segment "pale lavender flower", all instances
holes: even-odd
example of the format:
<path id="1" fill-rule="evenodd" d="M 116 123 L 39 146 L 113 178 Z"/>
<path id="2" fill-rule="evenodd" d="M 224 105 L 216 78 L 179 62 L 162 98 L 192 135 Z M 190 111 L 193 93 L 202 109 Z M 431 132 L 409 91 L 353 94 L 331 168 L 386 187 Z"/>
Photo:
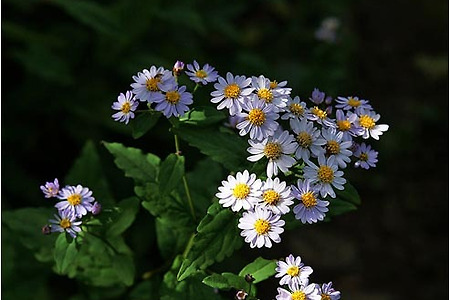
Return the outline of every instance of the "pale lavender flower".
<path id="1" fill-rule="evenodd" d="M 318 157 L 318 162 L 319 166 L 317 166 L 313 163 L 311 161 L 307 161 L 307 164 L 304 168 L 304 177 L 311 180 L 319 189 L 321 197 L 325 197 L 329 194 L 332 198 L 336 197 L 333 187 L 339 190 L 343 190 L 345 188 L 343 186 L 346 182 L 345 178 L 343 178 L 343 171 L 338 170 L 338 166 L 335 160 L 335 156 L 330 156 L 327 160 L 323 154 Z"/>
<path id="2" fill-rule="evenodd" d="M 161 86 L 161 91 L 165 93 L 159 96 L 154 98 L 154 102 L 157 103 L 154 110 L 161 111 L 168 119 L 172 116 L 178 117 L 184 115 L 189 109 L 188 105 L 193 104 L 193 95 L 186 91 L 186 86 L 179 87 L 178 85 L 175 84 L 171 85 L 165 85 Z"/>
<path id="3" fill-rule="evenodd" d="M 130 85 L 133 89 L 132 91 L 140 101 L 146 101 L 150 103 L 154 102 L 155 97 L 160 97 L 161 91 L 161 86 L 167 84 L 171 85 L 175 83 L 175 79 L 171 71 L 168 70 L 161 67 L 156 68 L 155 66 L 151 66 L 150 70 L 145 69 L 141 72 L 137 72 L 137 76 L 131 76 L 135 82 Z"/>
<path id="4" fill-rule="evenodd" d="M 364 139 L 368 139 L 370 137 L 374 138 L 375 140 L 379 140 L 379 136 L 383 134 L 383 132 L 387 131 L 390 125 L 382 124 L 377 125 L 376 122 L 380 119 L 380 115 L 375 113 L 374 111 L 365 110 L 361 109 L 362 110 L 357 110 L 358 118 L 356 121 L 356 126 L 362 127 L 362 134 L 361 134 Z"/>
<path id="5" fill-rule="evenodd" d="M 354 165 L 356 167 L 360 167 L 364 169 L 368 169 L 371 167 L 376 167 L 376 163 L 378 162 L 377 155 L 378 157 L 378 152 L 373 150 L 370 145 L 365 145 L 367 144 L 363 143 L 359 145 L 357 143 L 356 148 L 356 149 L 354 153 L 354 156 L 358 158 L 358 162 L 357 160 Z"/>
<path id="6" fill-rule="evenodd" d="M 358 118 L 357 114 L 354 113 L 348 110 L 346 114 L 341 110 L 339 108 L 336 112 L 336 128 L 338 131 L 343 133 L 343 140 L 346 141 L 351 141 L 353 137 L 361 135 L 363 130 L 361 127 L 355 125 L 355 123 Z"/>
<path id="7" fill-rule="evenodd" d="M 100 203 L 96 201 L 95 201 L 92 207 L 91 213 L 94 215 L 97 215 L 101 213 L 102 209 L 102 207 Z"/>
<path id="8" fill-rule="evenodd" d="M 354 109 L 359 109 L 372 110 L 372 107 L 367 100 L 360 99 L 357 97 L 353 96 L 349 96 L 347 97 L 338 97 L 336 100 L 337 103 L 336 106 L 337 109 L 349 110 Z"/>
<path id="9" fill-rule="evenodd" d="M 308 110 L 308 114 L 307 112 L 306 117 L 308 120 L 314 121 L 323 126 L 328 127 L 334 127 L 336 126 L 333 120 L 328 117 L 328 113 L 324 110 L 320 109 L 318 106 L 314 106 Z"/>
<path id="10" fill-rule="evenodd" d="M 237 124 L 245 120 L 245 118 L 244 116 L 236 115 L 232 115 L 228 117 L 228 123 L 227 121 L 224 125 L 233 129 L 236 129 Z"/>
<path id="11" fill-rule="evenodd" d="M 285 112 L 281 117 L 282 120 L 287 120 L 292 118 L 297 119 L 302 118 L 306 112 L 307 110 L 306 103 L 301 101 L 299 97 L 300 96 L 295 96 L 293 99 L 289 97 L 286 105 Z"/>
<path id="12" fill-rule="evenodd" d="M 295 257 L 291 254 L 285 258 L 285 262 L 281 260 L 277 262 L 277 266 L 275 270 L 278 273 L 274 276 L 277 278 L 281 278 L 279 284 L 284 286 L 285 284 L 290 285 L 296 284 L 301 285 L 308 282 L 308 279 L 311 273 L 313 273 L 313 269 L 309 266 L 305 266 L 301 261 L 301 257 L 299 256 Z"/>
<path id="13" fill-rule="evenodd" d="M 272 82 L 267 78 L 262 75 L 258 77 L 253 76 L 251 86 L 255 89 L 254 92 L 259 100 L 264 102 L 269 105 L 273 105 L 274 112 L 278 112 L 282 110 L 286 107 L 287 96 L 278 92 L 270 87 Z"/>
<path id="14" fill-rule="evenodd" d="M 58 195 L 58 198 L 64 200 L 59 202 L 55 206 L 59 211 L 64 210 L 72 213 L 76 217 L 80 217 L 86 214 L 92 210 L 92 202 L 96 199 L 92 196 L 92 192 L 87 188 L 80 185 L 75 186 L 67 186 L 62 189 Z"/>
<path id="15" fill-rule="evenodd" d="M 188 63 L 187 68 L 190 71 L 186 71 L 186 74 L 189 76 L 191 80 L 197 83 L 201 83 L 205 85 L 211 82 L 215 82 L 219 76 L 217 71 L 214 70 L 216 69 L 208 64 L 205 64 L 201 69 L 199 65 L 194 59 L 193 65 Z"/>
<path id="16" fill-rule="evenodd" d="M 179 76 L 183 70 L 185 66 L 184 62 L 177 60 L 174 65 L 172 70 L 174 75 L 177 76 Z"/>
<path id="17" fill-rule="evenodd" d="M 290 210 L 289 206 L 295 203 L 292 201 L 293 197 L 291 194 L 291 189 L 287 185 L 285 181 L 282 181 L 277 177 L 272 180 L 271 178 L 267 178 L 263 185 L 261 190 L 262 194 L 260 200 L 259 206 L 271 210 L 275 214 L 287 214 Z"/>
<path id="18" fill-rule="evenodd" d="M 49 198 L 56 197 L 59 191 L 59 183 L 57 177 L 56 179 L 55 177 L 54 182 L 46 182 L 46 184 L 40 186 L 41 191 L 44 193 L 45 198 Z"/>
<path id="19" fill-rule="evenodd" d="M 133 95 L 131 91 L 127 91 L 125 95 L 121 92 L 119 96 L 118 95 L 117 102 L 113 102 L 112 109 L 120 111 L 112 115 L 114 119 L 114 121 L 125 122 L 125 124 L 128 124 L 129 120 L 135 117 L 134 111 L 137 109 L 139 102 L 135 100 L 135 96 Z"/>
<path id="20" fill-rule="evenodd" d="M 332 286 L 332 282 L 330 281 L 329 283 L 325 283 L 321 286 L 318 284 L 316 284 L 316 289 L 318 290 L 318 294 L 323 298 L 321 299 L 334 300 L 338 300 L 341 298 L 341 294 L 340 292 L 335 290 Z"/>
<path id="21" fill-rule="evenodd" d="M 297 142 L 299 145 L 295 153 L 295 157 L 298 159 L 301 159 L 306 162 L 312 157 L 317 157 L 321 154 L 325 153 L 325 150 L 321 146 L 325 145 L 326 142 L 321 135 L 319 130 L 315 128 L 313 123 L 308 121 L 306 118 L 300 120 L 296 119 L 290 119 L 290 124 L 291 128 L 295 134 Z"/>
<path id="22" fill-rule="evenodd" d="M 311 224 L 324 219 L 325 215 L 328 210 L 327 206 L 329 205 L 329 201 L 324 201 L 318 198 L 318 189 L 313 185 L 312 185 L 310 180 L 305 180 L 303 181 L 299 179 L 297 182 L 297 186 L 293 185 L 291 187 L 292 192 L 292 196 L 301 202 L 293 208 L 293 210 L 296 219 L 300 220 L 303 224 L 307 223 Z"/>
<path id="23" fill-rule="evenodd" d="M 325 97 L 325 93 L 320 91 L 319 89 L 315 88 L 312 93 L 310 98 L 309 98 L 311 101 L 317 105 L 318 105 L 324 101 Z"/>
<path id="24" fill-rule="evenodd" d="M 277 93 L 285 96 L 289 96 L 291 93 L 292 88 L 286 87 L 286 86 L 288 82 L 286 81 L 277 82 L 276 80 L 272 80 L 270 83 L 270 89 Z"/>
<path id="25" fill-rule="evenodd" d="M 50 219 L 49 222 L 52 223 L 51 228 L 51 232 L 67 232 L 72 238 L 76 238 L 77 233 L 81 232 L 80 225 L 83 223 L 79 220 L 77 218 L 73 212 L 69 210 L 58 210 L 58 215 L 54 215 L 55 219 Z"/>
<path id="26" fill-rule="evenodd" d="M 343 141 L 343 132 L 337 132 L 335 128 L 326 128 L 328 129 L 322 128 L 322 135 L 326 142 L 325 147 L 326 152 L 325 155 L 328 156 L 335 156 L 335 160 L 339 167 L 345 168 L 351 160 L 352 153 L 349 149 L 352 145 L 352 141 Z"/>
<path id="27" fill-rule="evenodd" d="M 278 294 L 276 297 L 276 300 L 322 300 L 321 296 L 318 291 L 315 283 L 308 284 L 308 279 L 306 282 L 302 284 L 293 283 L 289 285 L 289 290 L 281 288 L 277 288 Z"/>

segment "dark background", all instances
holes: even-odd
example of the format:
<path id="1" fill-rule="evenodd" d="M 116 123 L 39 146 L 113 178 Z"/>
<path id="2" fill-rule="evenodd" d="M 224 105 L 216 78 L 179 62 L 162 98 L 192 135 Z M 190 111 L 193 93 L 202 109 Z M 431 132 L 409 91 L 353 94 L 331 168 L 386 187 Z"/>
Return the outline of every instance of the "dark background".
<path id="1" fill-rule="evenodd" d="M 175 61 L 210 63 L 223 77 L 227 71 L 248 76 L 262 74 L 277 81 L 287 80 L 294 94 L 306 100 L 315 86 L 334 97 L 356 95 L 369 100 L 381 117 L 380 123 L 390 124 L 390 129 L 378 141 L 369 141 L 379 153 L 379 162 L 376 169 L 348 171 L 347 177 L 359 191 L 363 203 L 358 210 L 335 218 L 332 222 L 303 227 L 286 235 L 283 245 L 273 249 L 236 252 L 242 260 L 260 255 L 282 257 L 292 253 L 299 255 L 314 269 L 312 280 L 316 282 L 332 281 L 346 299 L 439 299 L 448 297 L 448 2 L 443 0 L 349 1 L 148 1 L 83 2 L 58 0 L 44 1 L 8 0 L 2 2 L 2 184 L 1 188 L 2 210 L 48 205 L 39 191 L 39 185 L 56 177 L 63 179 L 87 139 L 95 141 L 106 164 L 113 160 L 98 143 L 102 140 L 121 142 L 163 156 L 173 150 L 172 140 L 164 125 L 159 125 L 149 134 L 138 140 L 131 139 L 129 127 L 112 121 L 110 107 L 119 93 L 128 90 L 132 75 L 151 65 L 171 67 Z M 78 288 L 74 281 L 51 274 L 51 270 L 31 259 L 32 265 L 17 265 L 15 271 L 27 273 L 13 282 L 2 277 L 2 292 L 6 299 L 25 299 L 32 289 L 35 298 L 69 298 Z M 314 35 L 322 20 L 332 15 L 340 21 L 335 43 L 317 40 Z M 108 173 L 116 195 L 129 195 L 133 191 L 123 181 L 122 175 L 111 166 Z M 262 299 L 274 298 L 278 282 L 274 280 L 260 288 Z M 16 252 L 27 254 L 20 246 L 2 243 L 2 248 L 17 247 Z"/>

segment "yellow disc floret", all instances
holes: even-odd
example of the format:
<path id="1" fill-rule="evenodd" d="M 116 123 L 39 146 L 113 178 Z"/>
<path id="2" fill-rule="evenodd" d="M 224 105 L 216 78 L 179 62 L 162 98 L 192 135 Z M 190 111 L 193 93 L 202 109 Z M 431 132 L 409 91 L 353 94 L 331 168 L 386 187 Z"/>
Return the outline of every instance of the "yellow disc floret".
<path id="1" fill-rule="evenodd" d="M 361 117 L 360 115 L 359 121 L 360 125 L 364 128 L 369 129 L 373 128 L 375 125 L 375 120 L 368 115 L 362 115 Z"/>
<path id="2" fill-rule="evenodd" d="M 155 76 L 157 77 L 147 79 L 146 83 L 146 87 L 148 91 L 155 92 L 159 91 L 158 84 L 161 80 L 160 76 Z"/>
<path id="3" fill-rule="evenodd" d="M 360 160 L 363 161 L 367 161 L 368 159 L 368 154 L 366 153 L 361 153 L 361 155 L 359 157 Z"/>
<path id="4" fill-rule="evenodd" d="M 266 119 L 266 115 L 265 114 L 262 110 L 258 108 L 251 109 L 247 117 L 250 122 L 251 123 L 256 126 L 260 126 L 263 125 Z"/>
<path id="5" fill-rule="evenodd" d="M 80 194 L 73 194 L 69 196 L 68 195 L 67 201 L 68 201 L 70 205 L 75 206 L 80 204 L 82 198 Z"/>
<path id="6" fill-rule="evenodd" d="M 329 295 L 325 294 L 322 293 L 321 296 L 321 300 L 331 300 L 331 297 Z"/>
<path id="7" fill-rule="evenodd" d="M 300 268 L 299 270 L 298 266 L 291 266 L 287 269 L 286 273 L 291 276 L 294 277 L 298 276 L 300 273 Z"/>
<path id="8" fill-rule="evenodd" d="M 326 152 L 329 155 L 335 155 L 339 153 L 340 151 L 340 145 L 337 141 L 331 140 L 330 141 L 329 140 L 325 146 Z"/>
<path id="9" fill-rule="evenodd" d="M 241 200 L 246 198 L 250 193 L 250 188 L 247 184 L 241 183 L 239 183 L 234 187 L 233 192 L 232 191 L 234 197 Z"/>
<path id="10" fill-rule="evenodd" d="M 300 291 L 295 291 L 295 292 L 291 294 L 291 300 L 306 300 L 307 298 L 306 299 L 306 294 L 304 292 Z"/>
<path id="11" fill-rule="evenodd" d="M 297 141 L 301 147 L 306 148 L 310 147 L 312 143 L 312 138 L 310 134 L 304 131 L 298 134 L 296 138 L 297 140 Z"/>
<path id="12" fill-rule="evenodd" d="M 281 157 L 282 151 L 281 145 L 278 143 L 273 142 L 269 142 L 265 145 L 264 149 L 264 153 L 266 157 L 272 160 L 275 160 Z"/>
<path id="13" fill-rule="evenodd" d="M 290 112 L 295 115 L 298 116 L 299 116 L 303 115 L 304 111 L 304 109 L 302 105 L 298 103 L 291 103 L 289 107 Z"/>
<path id="14" fill-rule="evenodd" d="M 352 107 L 355 108 L 360 106 L 361 102 L 361 101 L 353 97 L 349 97 L 348 100 L 347 104 Z"/>
<path id="15" fill-rule="evenodd" d="M 234 83 L 227 85 L 224 89 L 224 93 L 225 97 L 235 99 L 240 95 L 240 87 L 235 83 Z"/>
<path id="16" fill-rule="evenodd" d="M 313 192 L 307 192 L 301 195 L 301 200 L 304 206 L 307 208 L 315 206 L 317 204 L 317 200 Z"/>
<path id="17" fill-rule="evenodd" d="M 340 131 L 347 131 L 351 129 L 351 125 L 350 121 L 346 120 L 339 120 L 335 123 L 337 123 L 337 126 Z"/>
<path id="18" fill-rule="evenodd" d="M 179 101 L 181 97 L 179 93 L 176 91 L 168 91 L 165 96 L 167 102 L 168 102 L 173 105 L 176 105 Z"/>
<path id="19" fill-rule="evenodd" d="M 273 95 L 272 91 L 271 91 L 267 89 L 260 89 L 257 94 L 260 99 L 262 99 L 267 103 L 271 103 L 273 99 Z"/>
<path id="20" fill-rule="evenodd" d="M 66 229 L 71 227 L 71 223 L 69 219 L 65 218 L 63 218 L 59 223 L 60 226 L 64 229 Z"/>
<path id="21" fill-rule="evenodd" d="M 129 112 L 131 108 L 131 106 L 129 102 L 125 102 L 122 106 L 121 108 L 121 112 L 125 114 L 129 113 Z"/>
<path id="22" fill-rule="evenodd" d="M 262 197 L 263 197 L 264 202 L 268 203 L 270 205 L 277 205 L 280 200 L 280 194 L 277 192 L 273 190 L 268 190 L 264 192 Z"/>
<path id="23" fill-rule="evenodd" d="M 207 77 L 207 72 L 202 69 L 197 71 L 196 71 L 195 75 L 196 77 L 201 78 L 203 79 Z"/>
<path id="24" fill-rule="evenodd" d="M 324 111 L 320 109 L 316 106 L 311 109 L 311 112 L 315 115 L 320 119 L 325 119 L 327 117 L 327 113 Z"/>
<path id="25" fill-rule="evenodd" d="M 278 85 L 277 81 L 273 80 L 275 81 L 271 81 L 270 84 L 270 89 L 275 89 Z"/>
<path id="26" fill-rule="evenodd" d="M 262 219 L 258 219 L 254 224 L 255 231 L 260 235 L 264 235 L 268 233 L 269 232 L 271 227 L 270 223 L 266 220 Z"/>
<path id="27" fill-rule="evenodd" d="M 319 167 L 318 172 L 318 177 L 321 182 L 326 183 L 330 183 L 332 182 L 334 178 L 334 174 L 333 170 L 329 167 L 325 165 L 323 165 Z"/>

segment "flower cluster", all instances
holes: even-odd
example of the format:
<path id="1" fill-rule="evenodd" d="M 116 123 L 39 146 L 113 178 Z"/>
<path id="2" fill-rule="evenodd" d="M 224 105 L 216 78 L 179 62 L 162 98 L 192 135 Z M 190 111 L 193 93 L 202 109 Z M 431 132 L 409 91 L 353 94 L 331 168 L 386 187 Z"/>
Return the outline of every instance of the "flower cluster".
<path id="1" fill-rule="evenodd" d="M 59 181 L 56 179 L 52 182 L 48 182 L 44 185 L 40 186 L 40 188 L 46 198 L 56 198 L 60 201 L 55 204 L 58 213 L 54 215 L 55 218 L 49 220 L 50 224 L 43 227 L 43 233 L 48 234 L 52 232 L 66 232 L 75 239 L 78 233 L 81 232 L 81 219 L 89 213 L 96 215 L 101 212 L 101 206 L 92 195 L 92 191 L 87 188 L 80 185 L 72 186 L 66 186 L 60 189 Z"/>
<path id="2" fill-rule="evenodd" d="M 319 300 L 323 299 L 336 300 L 340 299 L 340 292 L 335 290 L 332 286 L 332 282 L 326 283 L 321 285 L 314 283 L 309 283 L 309 276 L 313 273 L 313 269 L 303 264 L 300 256 L 295 257 L 291 254 L 285 258 L 285 261 L 281 260 L 277 262 L 276 274 L 275 277 L 281 278 L 279 283 L 282 287 L 277 288 L 278 294 L 276 297 L 277 300 Z"/>

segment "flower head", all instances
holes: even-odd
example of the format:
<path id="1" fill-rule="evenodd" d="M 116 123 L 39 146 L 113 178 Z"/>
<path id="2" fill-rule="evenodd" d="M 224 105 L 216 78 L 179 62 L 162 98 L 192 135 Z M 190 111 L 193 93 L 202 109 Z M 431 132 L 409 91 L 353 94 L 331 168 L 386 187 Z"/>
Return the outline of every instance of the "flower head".
<path id="1" fill-rule="evenodd" d="M 294 154 L 297 159 L 301 159 L 305 162 L 309 160 L 311 156 L 317 157 L 326 151 L 320 146 L 326 145 L 326 142 L 321 135 L 319 130 L 315 128 L 313 123 L 308 121 L 306 118 L 300 120 L 296 119 L 290 119 L 290 124 L 291 128 L 295 134 L 296 139 L 299 146 Z"/>
<path id="2" fill-rule="evenodd" d="M 356 121 L 356 125 L 362 128 L 361 134 L 364 139 L 368 139 L 369 136 L 375 139 L 375 140 L 379 140 L 379 136 L 383 134 L 383 132 L 387 131 L 389 127 L 388 125 L 384 124 L 377 125 L 376 122 L 380 119 L 380 115 L 375 113 L 374 111 L 370 111 L 361 109 L 357 111 L 358 117 Z"/>
<path id="3" fill-rule="evenodd" d="M 272 241 L 278 244 L 281 240 L 279 235 L 284 232 L 283 226 L 286 223 L 280 219 L 281 215 L 273 214 L 271 210 L 267 210 L 260 207 L 255 207 L 255 209 L 244 212 L 242 217 L 239 220 L 238 228 L 242 229 L 241 236 L 245 237 L 245 242 L 250 243 L 251 248 L 257 247 L 260 248 L 264 246 L 271 249 Z"/>
<path id="4" fill-rule="evenodd" d="M 282 110 L 286 107 L 287 96 L 283 93 L 279 93 L 276 89 L 271 89 L 271 81 L 267 78 L 262 75 L 258 77 L 252 76 L 252 82 L 251 86 L 255 89 L 254 92 L 259 100 L 269 105 L 272 105 L 275 112 Z"/>
<path id="5" fill-rule="evenodd" d="M 60 210 L 59 212 L 58 210 L 58 215 L 54 215 L 55 219 L 51 219 L 48 221 L 54 225 L 51 225 L 51 232 L 64 232 L 64 231 L 68 233 L 73 237 L 71 238 L 75 238 L 78 232 L 82 232 L 80 226 L 82 222 L 78 220 L 76 216 L 74 215 L 72 211 L 68 210 Z"/>
<path id="6" fill-rule="evenodd" d="M 192 94 L 186 91 L 186 86 L 179 86 L 175 84 L 171 85 L 167 85 L 161 86 L 162 93 L 158 96 L 154 98 L 154 102 L 157 103 L 155 110 L 160 111 L 168 118 L 172 116 L 178 117 L 184 115 L 189 109 L 188 105 L 193 104 L 193 98 Z"/>
<path id="7" fill-rule="evenodd" d="M 313 183 L 319 188 L 320 194 L 323 198 L 329 195 L 333 198 L 337 197 L 332 187 L 342 191 L 344 189 L 343 185 L 347 182 L 342 176 L 344 173 L 339 170 L 334 156 L 330 156 L 327 160 L 323 154 L 318 157 L 318 161 L 319 167 L 310 161 L 308 161 L 304 169 L 304 177 L 307 179 L 311 179 L 311 183 Z"/>
<path id="8" fill-rule="evenodd" d="M 288 290 L 281 288 L 277 288 L 278 294 L 275 300 L 320 300 L 322 299 L 318 292 L 315 283 L 309 284 L 307 280 L 304 284 L 300 284 L 294 283 L 290 285 Z"/>
<path id="9" fill-rule="evenodd" d="M 67 211 L 71 213 L 76 217 L 80 217 L 86 214 L 92 210 L 92 203 L 95 199 L 92 196 L 92 192 L 87 188 L 80 185 L 75 186 L 67 186 L 62 189 L 59 194 L 57 198 L 64 200 L 59 202 L 55 206 L 59 211 L 63 210 Z"/>
<path id="10" fill-rule="evenodd" d="M 318 105 L 322 103 L 324 101 L 325 97 L 325 93 L 320 91 L 319 89 L 315 88 L 312 93 L 310 98 L 309 98 L 314 104 Z"/>
<path id="11" fill-rule="evenodd" d="M 357 114 L 354 113 L 348 110 L 346 114 L 340 109 L 339 108 L 336 112 L 336 130 L 343 133 L 343 139 L 344 141 L 348 141 L 352 140 L 352 137 L 358 136 L 362 134 L 362 128 L 355 125 L 355 123 L 358 118 Z"/>
<path id="12" fill-rule="evenodd" d="M 337 164 L 342 168 L 345 168 L 350 161 L 351 161 L 350 157 L 353 153 L 349 149 L 352 145 L 352 141 L 343 141 L 343 132 L 337 132 L 335 128 L 330 128 L 327 129 L 323 128 L 322 131 L 322 135 L 326 141 L 325 148 L 326 152 L 326 156 L 334 156 Z"/>
<path id="13" fill-rule="evenodd" d="M 205 64 L 201 69 L 199 65 L 194 59 L 193 65 L 188 63 L 187 68 L 190 71 L 186 71 L 186 73 L 190 78 L 193 81 L 197 83 L 201 83 L 205 85 L 211 82 L 215 82 L 219 76 L 217 71 L 215 71 L 214 67 L 210 66 L 209 64 Z"/>
<path id="14" fill-rule="evenodd" d="M 285 112 L 281 117 L 281 119 L 285 120 L 293 118 L 295 119 L 302 118 L 306 112 L 307 108 L 305 102 L 301 102 L 299 96 L 295 96 L 293 99 L 289 98 L 286 104 Z"/>
<path id="15" fill-rule="evenodd" d="M 316 284 L 316 288 L 318 292 L 318 293 L 321 297 L 321 299 L 326 300 L 339 300 L 340 298 L 340 292 L 335 290 L 332 286 L 332 282 L 328 282 L 330 283 L 325 283 L 320 286 L 319 284 Z"/>
<path id="16" fill-rule="evenodd" d="M 350 96 L 348 97 L 338 97 L 336 100 L 337 103 L 336 106 L 337 109 L 349 110 L 354 109 L 354 110 L 359 109 L 371 110 L 373 108 L 372 107 L 367 100 L 359 99 L 358 97 Z"/>
<path id="17" fill-rule="evenodd" d="M 93 205 L 92 204 L 92 208 L 91 212 L 93 215 L 97 215 L 101 213 L 102 209 L 102 207 L 100 203 L 96 201 L 95 201 Z"/>
<path id="18" fill-rule="evenodd" d="M 287 83 L 287 81 L 285 81 L 277 82 L 276 80 L 272 80 L 271 82 L 270 80 L 270 89 L 277 93 L 282 95 L 289 96 L 291 93 L 292 88 L 286 87 Z"/>
<path id="19" fill-rule="evenodd" d="M 364 169 L 368 169 L 371 167 L 375 167 L 377 162 L 378 162 L 377 155 L 378 157 L 378 152 L 372 149 L 370 145 L 367 145 L 365 143 L 359 144 L 356 145 L 356 149 L 353 155 L 358 158 L 358 162 L 357 160 L 354 165 L 356 167 L 360 167 Z"/>
<path id="20" fill-rule="evenodd" d="M 141 72 L 138 72 L 137 76 L 131 76 L 135 82 L 131 84 L 132 91 L 140 101 L 148 101 L 149 103 L 153 103 L 155 98 L 160 96 L 161 92 L 161 86 L 167 84 L 171 85 L 175 83 L 175 79 L 171 71 L 167 70 L 162 67 L 151 66 L 150 70 L 145 69 Z"/>
<path id="21" fill-rule="evenodd" d="M 279 284 L 284 285 L 286 284 L 290 286 L 294 284 L 301 285 L 308 282 L 308 278 L 313 271 L 312 267 L 306 266 L 301 261 L 301 256 L 294 257 L 291 253 L 284 261 L 281 260 L 277 262 L 277 268 L 275 269 L 277 273 L 275 276 L 277 278 L 281 277 Z"/>
<path id="22" fill-rule="evenodd" d="M 121 92 L 119 96 L 118 95 L 117 102 L 113 102 L 112 109 L 120 111 L 112 115 L 115 121 L 124 122 L 128 125 L 129 120 L 135 117 L 134 111 L 137 109 L 139 102 L 135 100 L 135 96 L 133 95 L 131 91 L 127 91 L 125 95 Z"/>
<path id="23" fill-rule="evenodd" d="M 335 127 L 335 124 L 333 120 L 328 117 L 329 113 L 325 110 L 320 109 L 318 106 L 313 106 L 315 107 L 310 108 L 307 113 L 306 116 L 309 120 L 314 121 L 323 126 L 328 127 Z"/>
<path id="24" fill-rule="evenodd" d="M 291 193 L 291 189 L 286 184 L 286 182 L 282 181 L 278 178 L 270 179 L 272 178 L 267 178 L 263 185 L 261 190 L 262 192 L 259 205 L 264 208 L 271 210 L 275 214 L 285 214 L 290 211 L 289 206 L 293 204 Z"/>
<path id="25" fill-rule="evenodd" d="M 307 223 L 311 224 L 324 219 L 325 214 L 328 210 L 327 206 L 329 205 L 329 201 L 324 201 L 318 198 L 318 189 L 312 185 L 310 180 L 305 180 L 303 181 L 299 179 L 297 183 L 297 186 L 293 185 L 291 186 L 292 192 L 292 196 L 299 200 L 301 202 L 293 208 L 293 210 L 296 219 L 299 219 L 303 224 Z"/>
<path id="26" fill-rule="evenodd" d="M 47 198 L 56 197 L 59 191 L 59 183 L 57 177 L 56 179 L 55 177 L 54 182 L 46 182 L 46 184 L 40 186 L 41 191 L 44 193 L 46 199 Z"/>

